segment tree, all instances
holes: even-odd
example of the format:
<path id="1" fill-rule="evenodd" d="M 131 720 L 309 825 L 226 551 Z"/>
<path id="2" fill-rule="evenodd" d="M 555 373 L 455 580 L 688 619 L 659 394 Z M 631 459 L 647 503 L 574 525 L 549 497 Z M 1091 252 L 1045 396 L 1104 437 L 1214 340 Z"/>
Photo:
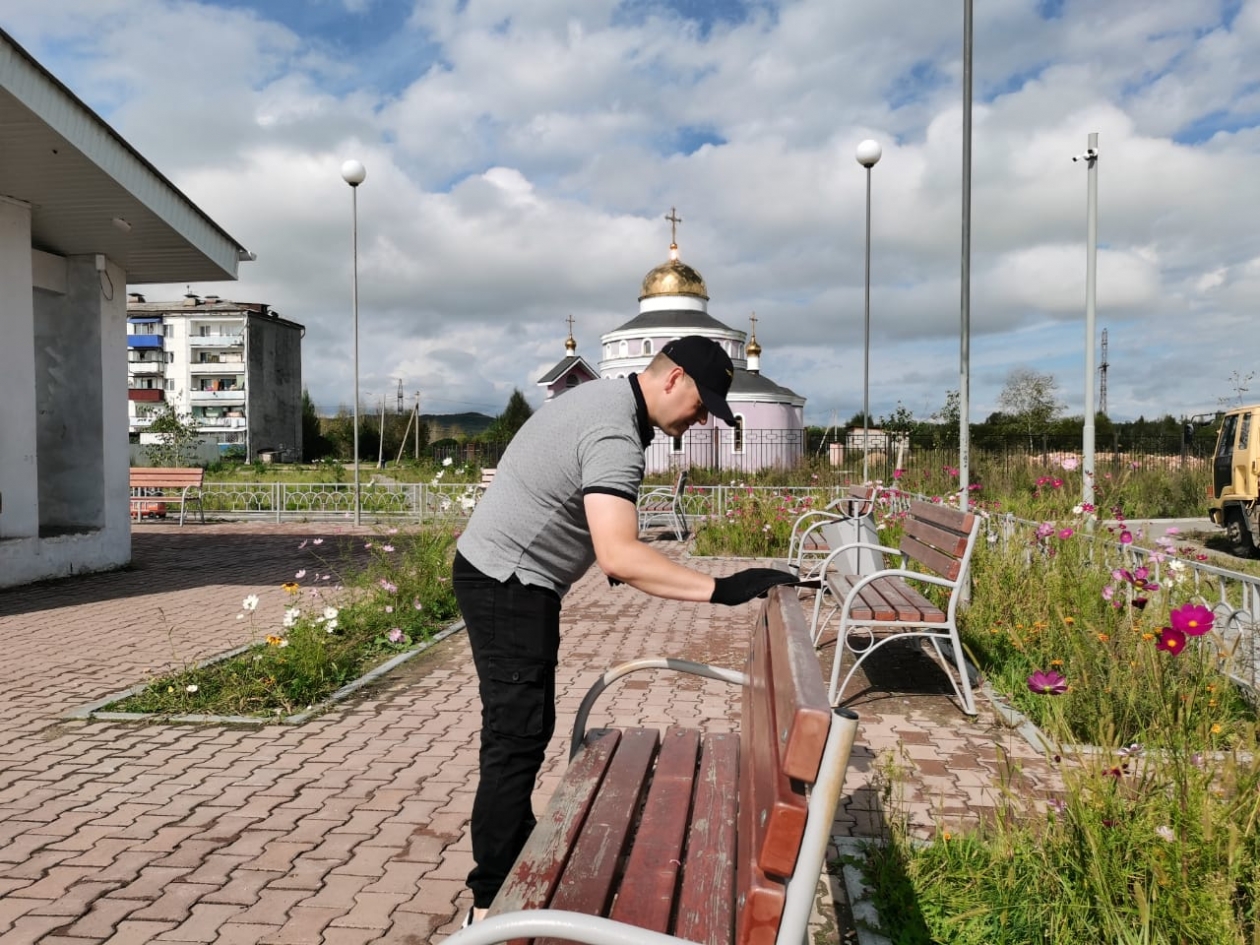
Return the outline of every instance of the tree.
<path id="1" fill-rule="evenodd" d="M 516 433 L 532 415 L 533 411 L 519 389 L 514 390 L 503 413 L 497 416 L 485 433 L 485 439 L 506 442 L 510 441 Z"/>
<path id="2" fill-rule="evenodd" d="M 944 404 L 929 417 L 937 425 L 933 431 L 933 443 L 937 447 L 947 444 L 957 445 L 959 441 L 959 428 L 961 413 L 961 398 L 959 390 L 947 390 Z"/>
<path id="3" fill-rule="evenodd" d="M 158 442 L 148 446 L 146 452 L 149 462 L 156 467 L 183 467 L 191 465 L 196 457 L 196 448 L 201 440 L 200 434 L 188 415 L 180 416 L 170 404 L 164 404 L 154 412 L 148 431 L 158 436 Z"/>
<path id="4" fill-rule="evenodd" d="M 304 388 L 302 395 L 302 410 L 303 462 L 311 462 L 317 460 L 332 452 L 333 446 L 323 435 L 321 431 L 321 422 L 314 403 L 310 396 L 308 389 Z"/>
<path id="5" fill-rule="evenodd" d="M 998 399 L 999 404 L 1010 417 L 1028 435 L 1031 446 L 1034 433 L 1044 432 L 1051 422 L 1064 408 L 1057 398 L 1058 383 L 1054 376 L 1027 368 L 1016 368 L 1009 373 L 1006 383 Z"/>

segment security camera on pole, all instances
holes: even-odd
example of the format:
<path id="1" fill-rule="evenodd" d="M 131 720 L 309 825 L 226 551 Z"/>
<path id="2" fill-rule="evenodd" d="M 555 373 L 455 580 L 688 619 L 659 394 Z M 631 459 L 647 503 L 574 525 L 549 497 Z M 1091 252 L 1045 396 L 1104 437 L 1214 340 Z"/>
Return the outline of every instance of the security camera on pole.
<path id="1" fill-rule="evenodd" d="M 362 163 L 352 159 L 344 162 L 341 167 L 341 175 L 352 191 L 352 283 L 354 390 L 353 413 L 354 519 L 355 526 L 361 525 L 361 502 L 359 460 L 359 352 L 357 254 L 357 188 L 365 180 L 366 171 Z"/>
<path id="2" fill-rule="evenodd" d="M 870 343 L 870 255 L 871 233 L 871 171 L 882 155 L 882 149 L 879 143 L 868 138 L 858 145 L 855 156 L 858 163 L 866 169 L 866 219 L 865 242 L 864 352 L 863 391 L 863 483 L 869 483 L 868 441 L 869 431 L 869 365 Z"/>

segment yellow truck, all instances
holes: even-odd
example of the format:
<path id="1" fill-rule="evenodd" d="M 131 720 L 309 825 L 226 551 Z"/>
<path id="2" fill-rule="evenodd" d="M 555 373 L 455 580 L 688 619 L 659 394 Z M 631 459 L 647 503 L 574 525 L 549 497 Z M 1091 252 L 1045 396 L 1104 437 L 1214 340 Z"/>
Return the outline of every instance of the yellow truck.
<path id="1" fill-rule="evenodd" d="M 1260 542 L 1260 429 L 1260 403 L 1230 409 L 1223 416 L 1213 457 L 1212 483 L 1209 492 L 1209 519 L 1223 528 L 1235 554 L 1246 557 L 1252 556 Z"/>

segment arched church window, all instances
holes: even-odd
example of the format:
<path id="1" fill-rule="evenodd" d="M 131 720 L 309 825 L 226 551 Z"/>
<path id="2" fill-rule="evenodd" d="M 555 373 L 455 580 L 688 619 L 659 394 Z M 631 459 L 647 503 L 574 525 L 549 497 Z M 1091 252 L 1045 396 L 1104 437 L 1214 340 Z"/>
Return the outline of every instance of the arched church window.
<path id="1" fill-rule="evenodd" d="M 619 353 L 621 357 L 626 357 L 628 354 L 628 345 L 627 341 L 623 340 L 619 344 Z"/>
<path id="2" fill-rule="evenodd" d="M 671 438 L 671 453 L 683 453 L 683 440 L 682 436 L 675 436 Z"/>
<path id="3" fill-rule="evenodd" d="M 570 389 L 579 385 L 580 381 L 576 374 L 571 374 L 566 378 L 565 387 Z"/>
<path id="4" fill-rule="evenodd" d="M 745 450 L 745 416 L 736 414 L 735 417 L 735 424 L 732 429 L 733 447 L 733 453 L 743 453 Z"/>
<path id="5" fill-rule="evenodd" d="M 642 355 L 648 356 L 653 354 L 651 339 L 644 339 L 642 343 Z"/>

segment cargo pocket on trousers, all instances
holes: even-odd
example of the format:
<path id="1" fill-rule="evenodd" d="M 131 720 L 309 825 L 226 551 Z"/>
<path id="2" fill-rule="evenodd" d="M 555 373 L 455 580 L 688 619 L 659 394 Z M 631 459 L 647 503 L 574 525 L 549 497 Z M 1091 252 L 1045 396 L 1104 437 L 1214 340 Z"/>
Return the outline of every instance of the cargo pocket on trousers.
<path id="1" fill-rule="evenodd" d="M 490 680 L 488 723 L 495 733 L 511 737 L 537 737 L 545 732 L 547 703 L 546 668 L 541 664 L 520 660 L 491 658 L 488 675 Z"/>

